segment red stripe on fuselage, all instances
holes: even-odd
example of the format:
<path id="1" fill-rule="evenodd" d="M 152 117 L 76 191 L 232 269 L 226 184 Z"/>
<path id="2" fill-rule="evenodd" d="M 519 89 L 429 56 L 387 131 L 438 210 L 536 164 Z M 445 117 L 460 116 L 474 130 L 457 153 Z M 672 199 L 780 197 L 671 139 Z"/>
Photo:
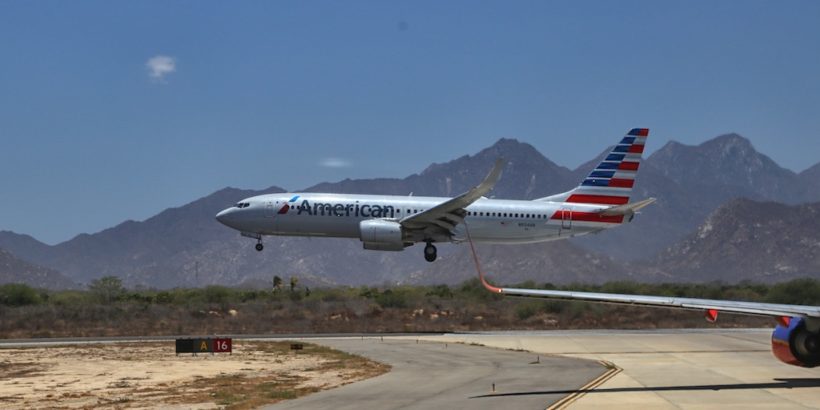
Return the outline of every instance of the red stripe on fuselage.
<path id="1" fill-rule="evenodd" d="M 551 219 L 556 220 L 567 220 L 589 222 L 616 223 L 623 223 L 624 215 L 617 215 L 605 216 L 598 213 L 594 213 L 573 211 L 568 211 L 560 210 L 555 212 Z"/>
<path id="2" fill-rule="evenodd" d="M 604 195 L 595 195 L 573 194 L 565 202 L 599 204 L 620 205 L 628 203 L 629 198 L 627 197 Z"/>
<path id="3" fill-rule="evenodd" d="M 621 187 L 632 188 L 634 184 L 634 179 L 633 179 L 611 178 L 608 185 L 610 187 Z"/>

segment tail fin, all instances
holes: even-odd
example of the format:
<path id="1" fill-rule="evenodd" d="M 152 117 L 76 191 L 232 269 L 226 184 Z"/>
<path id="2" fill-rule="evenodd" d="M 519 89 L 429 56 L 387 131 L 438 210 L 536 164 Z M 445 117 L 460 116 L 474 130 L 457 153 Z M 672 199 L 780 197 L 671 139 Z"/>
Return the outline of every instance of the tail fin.
<path id="1" fill-rule="evenodd" d="M 649 130 L 645 128 L 637 128 L 630 130 L 604 159 L 582 182 L 577 188 L 564 193 L 538 199 L 540 201 L 568 202 L 607 205 L 623 205 L 629 202 L 630 197 L 640 163 L 645 143 Z"/>

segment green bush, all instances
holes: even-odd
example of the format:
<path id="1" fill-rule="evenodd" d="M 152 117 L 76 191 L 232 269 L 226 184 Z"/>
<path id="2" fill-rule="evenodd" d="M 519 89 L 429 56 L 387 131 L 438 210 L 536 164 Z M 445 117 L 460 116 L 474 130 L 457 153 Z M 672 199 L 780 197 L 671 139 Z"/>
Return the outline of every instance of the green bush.
<path id="1" fill-rule="evenodd" d="M 25 284 L 12 283 L 0 286 L 0 304 L 8 306 L 22 306 L 42 303 L 42 298 L 37 290 Z"/>
<path id="2" fill-rule="evenodd" d="M 228 302 L 231 295 L 231 289 L 227 288 L 223 286 L 212 285 L 206 287 L 203 292 L 204 298 L 207 303 L 219 304 Z"/>
<path id="3" fill-rule="evenodd" d="M 815 306 L 820 305 L 820 281 L 813 279 L 806 278 L 802 279 L 798 279 L 783 283 L 773 285 L 769 291 L 766 298 L 767 302 Z"/>
<path id="4" fill-rule="evenodd" d="M 525 320 L 533 316 L 539 312 L 539 305 L 538 301 L 526 301 L 518 304 L 515 309 L 515 313 L 519 320 Z"/>
<path id="5" fill-rule="evenodd" d="M 61 292 L 56 292 L 49 298 L 49 303 L 54 305 L 63 307 L 70 306 L 83 306 L 98 303 L 88 292 L 82 291 L 59 291 Z"/>
<path id="6" fill-rule="evenodd" d="M 124 296 L 125 292 L 121 279 L 115 276 L 106 276 L 101 278 L 93 280 L 88 287 L 92 294 L 102 302 L 107 304 L 118 300 Z"/>
<path id="7" fill-rule="evenodd" d="M 405 292 L 399 290 L 395 291 L 388 289 L 376 296 L 375 300 L 377 304 L 383 308 L 404 308 L 408 306 L 407 300 L 407 296 Z"/>
<path id="8" fill-rule="evenodd" d="M 444 299 L 452 299 L 454 295 L 451 289 L 446 285 L 437 285 L 432 287 L 426 294 L 427 297 L 431 296 L 438 297 Z"/>

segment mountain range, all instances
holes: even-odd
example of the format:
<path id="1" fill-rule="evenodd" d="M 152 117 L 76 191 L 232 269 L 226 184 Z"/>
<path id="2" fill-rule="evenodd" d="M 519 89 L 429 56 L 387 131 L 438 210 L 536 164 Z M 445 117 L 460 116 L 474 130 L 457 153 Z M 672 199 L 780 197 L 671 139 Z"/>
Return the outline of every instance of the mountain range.
<path id="1" fill-rule="evenodd" d="M 29 263 L 16 257 L 7 251 L 0 249 L 0 284 L 9 283 L 23 283 L 34 287 L 50 289 L 68 289 L 78 287 L 75 283 L 57 271 L 46 268 Z"/>
<path id="2" fill-rule="evenodd" d="M 756 150 L 747 139 L 735 134 L 726 134 L 693 147 L 671 141 L 644 160 L 638 175 L 634 198 L 656 197 L 658 201 L 638 215 L 633 223 L 599 235 L 543 244 L 516 246 L 479 246 L 486 268 L 505 282 L 529 279 L 558 283 L 623 279 L 648 280 L 700 280 L 713 278 L 730 281 L 752 278 L 768 280 L 796 274 L 819 275 L 820 269 L 804 258 L 782 270 L 730 270 L 733 258 L 742 258 L 742 253 L 731 253 L 720 240 L 727 239 L 743 245 L 744 238 L 731 236 L 732 232 L 748 232 L 727 223 L 737 220 L 751 225 L 764 216 L 787 227 L 812 209 L 810 205 L 794 208 L 781 204 L 781 211 L 798 216 L 788 219 L 786 214 L 759 211 L 772 205 L 765 200 L 793 205 L 820 200 L 820 163 L 798 174 L 783 168 Z M 128 221 L 94 234 L 83 234 L 51 247 L 28 236 L 6 231 L 0 232 L 0 247 L 22 260 L 60 273 L 81 284 L 108 274 L 122 277 L 127 284 L 156 287 L 193 286 L 216 284 L 267 286 L 274 276 L 299 276 L 301 283 L 315 286 L 341 284 L 455 283 L 475 274 L 465 246 L 440 246 L 440 260 L 431 265 L 422 260 L 420 247 L 411 247 L 400 253 L 363 251 L 357 240 L 317 238 L 265 238 L 265 252 L 253 251 L 253 242 L 214 221 L 214 214 L 246 196 L 285 191 L 274 186 L 260 190 L 223 189 L 180 207 L 168 209 L 144 221 Z M 303 191 L 322 192 L 453 196 L 477 184 L 499 156 L 508 160 L 503 177 L 491 194 L 497 198 L 535 199 L 575 187 L 605 153 L 573 170 L 555 164 L 530 145 L 513 139 L 502 139 L 482 151 L 440 164 L 432 164 L 421 172 L 402 179 L 393 178 L 346 180 L 312 186 Z M 709 240 L 710 255 L 720 255 L 725 249 L 725 262 L 696 249 Z M 760 246 L 777 242 L 778 237 L 753 237 Z M 810 231 L 799 238 L 808 244 L 813 243 Z M 710 225 L 710 236 L 694 236 Z M 753 201 L 737 202 L 732 198 L 747 198 Z"/>

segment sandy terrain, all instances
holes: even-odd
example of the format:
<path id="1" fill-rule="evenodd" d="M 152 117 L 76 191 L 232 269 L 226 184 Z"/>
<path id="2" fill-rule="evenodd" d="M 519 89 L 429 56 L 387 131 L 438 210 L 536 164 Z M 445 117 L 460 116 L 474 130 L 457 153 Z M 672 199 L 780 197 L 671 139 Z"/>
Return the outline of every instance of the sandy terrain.
<path id="1" fill-rule="evenodd" d="M 174 355 L 174 342 L 131 343 L 0 349 L 0 408 L 144 408 L 151 407 L 210 408 L 221 407 L 246 408 L 296 397 L 312 392 L 349 383 L 387 371 L 388 367 L 354 356 L 308 344 L 298 354 L 288 350 L 290 344 L 283 342 L 247 342 L 235 341 L 233 354 Z"/>

